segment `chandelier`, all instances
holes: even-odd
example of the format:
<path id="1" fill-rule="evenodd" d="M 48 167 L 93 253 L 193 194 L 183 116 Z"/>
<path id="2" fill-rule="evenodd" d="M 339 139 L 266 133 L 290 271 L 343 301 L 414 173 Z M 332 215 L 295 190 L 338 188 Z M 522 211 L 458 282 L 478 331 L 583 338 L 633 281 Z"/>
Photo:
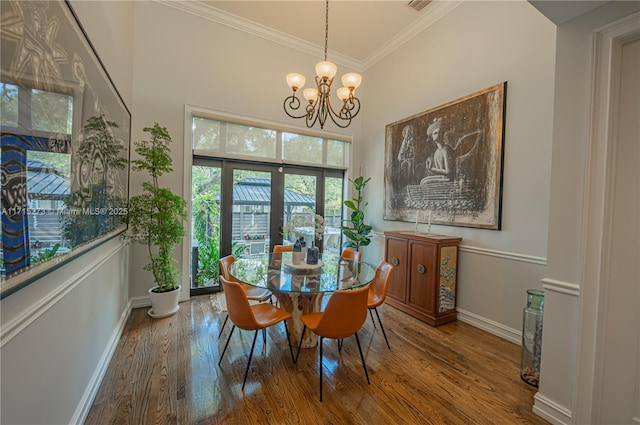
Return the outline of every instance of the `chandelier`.
<path id="1" fill-rule="evenodd" d="M 303 90 L 303 96 L 309 102 L 302 112 L 301 103 L 295 93 L 304 86 L 306 79 L 301 73 L 290 73 L 286 75 L 286 80 L 293 93 L 284 100 L 284 111 L 292 118 L 305 118 L 307 127 L 312 128 L 318 121 L 322 129 L 328 117 L 339 127 L 344 128 L 348 127 L 355 116 L 360 112 L 360 100 L 354 96 L 355 90 L 361 83 L 363 77 L 356 73 L 348 73 L 343 75 L 341 79 L 343 86 L 336 91 L 337 96 L 342 102 L 342 106 L 337 113 L 331 105 L 331 87 L 338 69 L 334 63 L 327 61 L 329 4 L 326 0 L 324 60 L 315 65 L 316 74 L 315 78 L 316 88 L 307 88 Z"/>

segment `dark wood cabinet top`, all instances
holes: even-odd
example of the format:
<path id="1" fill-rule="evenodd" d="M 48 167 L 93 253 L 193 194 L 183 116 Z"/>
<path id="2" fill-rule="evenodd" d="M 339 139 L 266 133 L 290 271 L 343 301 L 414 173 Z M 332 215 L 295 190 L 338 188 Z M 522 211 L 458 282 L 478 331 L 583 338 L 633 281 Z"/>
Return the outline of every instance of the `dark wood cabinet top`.
<path id="1" fill-rule="evenodd" d="M 424 241 L 434 243 L 459 243 L 463 238 L 429 233 L 418 233 L 410 231 L 384 231 L 385 237 L 393 237 Z"/>

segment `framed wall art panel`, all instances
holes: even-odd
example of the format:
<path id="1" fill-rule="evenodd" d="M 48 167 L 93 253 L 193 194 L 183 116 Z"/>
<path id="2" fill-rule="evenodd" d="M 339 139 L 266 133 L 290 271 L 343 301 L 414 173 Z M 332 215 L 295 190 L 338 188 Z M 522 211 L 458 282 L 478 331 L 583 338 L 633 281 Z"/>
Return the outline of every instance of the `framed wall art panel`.
<path id="1" fill-rule="evenodd" d="M 401 221 L 418 222 L 499 230 L 501 226 L 501 211 L 506 95 L 506 82 L 504 82 L 442 105 L 387 125 L 385 137 L 385 176 L 384 219 Z"/>
<path id="2" fill-rule="evenodd" d="M 82 28 L 69 3 L 62 1 L 22 1 L 9 0 L 0 2 L 1 54 L 0 94 L 1 98 L 0 130 L 1 206 L 2 245 L 0 251 L 0 296 L 4 298 L 56 268 L 125 230 L 123 221 L 128 199 L 128 167 L 131 115 Z"/>

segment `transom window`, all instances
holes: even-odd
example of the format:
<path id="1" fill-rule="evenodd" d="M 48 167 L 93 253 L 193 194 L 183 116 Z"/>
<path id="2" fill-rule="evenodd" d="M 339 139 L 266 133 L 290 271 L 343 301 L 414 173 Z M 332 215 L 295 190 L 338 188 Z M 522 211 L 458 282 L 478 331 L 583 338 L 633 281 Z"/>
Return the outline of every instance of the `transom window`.
<path id="1" fill-rule="evenodd" d="M 262 162 L 307 165 L 311 165 L 316 167 L 346 169 L 349 162 L 349 141 L 292 131 L 288 129 L 268 128 L 269 126 L 261 123 L 233 122 L 226 118 L 222 119 L 201 115 L 194 111 L 192 115 L 192 147 L 195 155 L 237 159 L 256 160 Z"/>

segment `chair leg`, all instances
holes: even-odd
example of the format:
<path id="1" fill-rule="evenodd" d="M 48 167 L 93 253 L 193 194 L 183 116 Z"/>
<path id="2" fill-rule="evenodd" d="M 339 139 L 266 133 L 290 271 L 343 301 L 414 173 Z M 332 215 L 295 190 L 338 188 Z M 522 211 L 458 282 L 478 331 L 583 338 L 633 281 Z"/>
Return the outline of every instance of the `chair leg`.
<path id="1" fill-rule="evenodd" d="M 226 351 L 230 340 L 234 330 L 235 330 L 235 325 L 233 325 L 226 342 L 222 353 L 219 360 L 218 364 L 219 366 L 221 362 Z"/>
<path id="2" fill-rule="evenodd" d="M 376 325 L 373 315 L 371 307 L 369 310 L 370 315 L 374 328 L 375 329 L 376 329 Z"/>
<path id="3" fill-rule="evenodd" d="M 286 320 L 283 321 L 284 325 L 286 334 L 287 341 L 289 346 L 290 352 L 292 359 L 292 360 L 295 364 L 296 359 L 294 359 L 294 356 L 291 344 L 289 337 L 289 334 L 287 325 Z"/>
<path id="4" fill-rule="evenodd" d="M 294 362 L 294 363 L 298 363 L 297 362 L 301 349 L 301 347 L 304 336 L 304 334 L 306 330 L 306 325 L 303 326 L 303 331 L 302 331 L 299 343 L 298 348 Z"/>
<path id="5" fill-rule="evenodd" d="M 246 381 L 250 365 L 258 334 L 258 330 L 257 329 L 254 335 L 254 336 L 252 345 L 249 358 L 247 363 L 247 367 L 245 373 L 242 388 L 243 392 L 244 390 Z"/>
<path id="6" fill-rule="evenodd" d="M 322 401 L 323 378 L 323 366 L 322 368 L 323 362 L 323 338 L 321 335 L 319 342 L 320 353 L 319 360 L 319 380 L 320 398 L 321 403 Z"/>
<path id="7" fill-rule="evenodd" d="M 264 328 L 262 329 L 263 339 L 263 349 L 267 350 L 266 349 L 266 328 Z"/>
<path id="8" fill-rule="evenodd" d="M 357 333 L 356 331 L 355 335 L 362 362 L 368 384 L 370 384 L 370 381 L 368 376 L 368 372 L 366 366 L 365 360 L 362 352 L 361 347 Z"/>
<path id="9" fill-rule="evenodd" d="M 387 345 L 390 350 L 390 347 L 385 331 L 377 310 L 377 308 L 374 308 L 378 321 L 381 327 L 381 329 Z"/>
<path id="10" fill-rule="evenodd" d="M 339 352 L 341 352 L 343 343 L 343 339 L 339 339 L 338 342 L 338 346 Z"/>
<path id="11" fill-rule="evenodd" d="M 222 334 L 229 317 L 228 314 L 227 315 L 220 329 L 219 336 L 218 334 L 218 339 L 220 338 Z"/>

